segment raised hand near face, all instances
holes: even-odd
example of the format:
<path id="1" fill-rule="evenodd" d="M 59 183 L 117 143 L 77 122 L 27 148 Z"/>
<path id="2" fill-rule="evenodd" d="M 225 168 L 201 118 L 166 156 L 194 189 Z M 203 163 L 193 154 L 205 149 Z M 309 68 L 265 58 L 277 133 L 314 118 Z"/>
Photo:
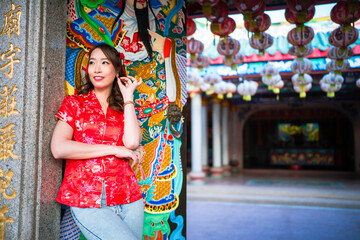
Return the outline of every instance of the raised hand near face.
<path id="1" fill-rule="evenodd" d="M 127 101 L 132 101 L 133 99 L 133 94 L 135 90 L 138 86 L 142 84 L 142 80 L 141 76 L 139 80 L 137 80 L 132 76 L 129 76 L 125 77 L 117 77 L 117 82 L 121 92 L 123 96 L 124 102 Z"/>

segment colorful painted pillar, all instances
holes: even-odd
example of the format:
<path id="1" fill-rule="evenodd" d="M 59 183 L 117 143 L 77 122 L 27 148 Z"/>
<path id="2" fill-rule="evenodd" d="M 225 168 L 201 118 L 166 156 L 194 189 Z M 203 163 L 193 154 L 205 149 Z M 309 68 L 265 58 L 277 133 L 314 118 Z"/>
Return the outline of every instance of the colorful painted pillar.
<path id="1" fill-rule="evenodd" d="M 74 94 L 74 88 L 80 84 L 86 69 L 87 63 L 86 53 L 94 46 L 102 42 L 113 45 L 124 59 L 124 64 L 127 74 L 136 78 L 142 78 L 143 82 L 134 92 L 135 109 L 142 132 L 142 144 L 145 150 L 144 160 L 141 165 L 134 169 L 142 192 L 145 204 L 145 214 L 143 240 L 152 240 L 183 239 L 184 217 L 176 209 L 183 210 L 185 202 L 182 194 L 182 187 L 184 182 L 181 158 L 180 154 L 182 127 L 182 120 L 181 112 L 187 100 L 186 85 L 186 59 L 185 2 L 172 0 L 166 1 L 147 1 L 142 4 L 142 18 L 135 16 L 140 11 L 134 11 L 133 1 L 77 0 L 68 0 L 67 42 L 66 88 L 66 94 Z M 138 29 L 148 24 L 149 42 L 139 43 Z"/>
<path id="2" fill-rule="evenodd" d="M 210 171 L 213 178 L 221 178 L 222 176 L 223 170 L 221 164 L 221 143 L 220 122 L 220 113 L 221 115 L 220 108 L 220 100 L 216 99 L 213 99 L 212 106 L 213 113 L 212 114 L 213 134 L 212 138 L 213 144 L 213 165 Z"/>
<path id="3" fill-rule="evenodd" d="M 192 169 L 189 174 L 190 178 L 192 184 L 202 184 L 205 176 L 205 174 L 202 170 L 202 143 L 204 139 L 202 139 L 202 125 L 201 127 L 202 121 L 202 116 L 201 111 L 202 105 L 201 94 L 197 92 L 191 99 L 191 132 L 191 163 Z"/>
<path id="4" fill-rule="evenodd" d="M 208 158 L 208 116 L 207 118 L 208 112 L 208 101 L 206 98 L 202 98 L 201 114 L 201 118 L 202 124 L 201 123 L 202 131 L 202 140 L 201 144 L 202 156 L 202 168 L 205 174 L 209 171 Z"/>
<path id="5" fill-rule="evenodd" d="M 228 131 L 229 111 L 229 102 L 224 100 L 221 104 L 222 114 L 221 113 L 222 118 L 221 122 L 222 128 L 221 134 L 222 140 L 221 142 L 222 146 L 222 157 L 223 175 L 225 176 L 229 176 L 231 168 L 229 164 L 229 143 L 228 138 L 229 136 Z"/>

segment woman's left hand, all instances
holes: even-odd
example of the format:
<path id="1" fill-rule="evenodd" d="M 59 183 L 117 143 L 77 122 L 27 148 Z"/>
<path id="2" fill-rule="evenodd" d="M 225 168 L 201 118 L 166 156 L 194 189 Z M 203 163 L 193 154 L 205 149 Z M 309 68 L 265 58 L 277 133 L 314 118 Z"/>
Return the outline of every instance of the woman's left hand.
<path id="1" fill-rule="evenodd" d="M 142 84 L 142 78 L 140 77 L 139 81 L 135 79 L 135 78 L 131 76 L 126 76 L 128 77 L 117 77 L 117 82 L 121 92 L 123 96 L 124 101 L 125 101 L 133 100 L 133 94 L 135 90 L 138 86 Z"/>

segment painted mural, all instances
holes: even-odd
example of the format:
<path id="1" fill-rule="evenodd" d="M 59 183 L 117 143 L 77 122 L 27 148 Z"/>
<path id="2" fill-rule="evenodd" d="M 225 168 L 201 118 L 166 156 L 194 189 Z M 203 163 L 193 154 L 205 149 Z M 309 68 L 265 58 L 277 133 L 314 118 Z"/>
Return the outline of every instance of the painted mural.
<path id="1" fill-rule="evenodd" d="M 65 87 L 66 94 L 76 94 L 76 87 L 82 84 L 82 80 L 87 67 L 87 52 L 95 45 L 104 42 L 116 47 L 124 59 L 126 73 L 137 78 L 142 76 L 143 82 L 135 93 L 136 111 L 143 135 L 142 145 L 145 151 L 143 164 L 133 167 L 142 191 L 145 204 L 145 218 L 143 239 L 186 239 L 182 236 L 183 216 L 176 216 L 175 211 L 179 206 L 179 196 L 181 192 L 183 177 L 180 150 L 183 119 L 180 113 L 187 99 L 186 90 L 186 62 L 185 3 L 181 0 L 137 0 L 138 4 L 148 5 L 146 12 L 136 13 L 133 7 L 134 0 L 68 0 L 67 43 L 66 58 L 67 56 Z M 65 213 L 66 221 L 62 223 L 61 230 L 62 239 L 76 239 L 83 238 L 71 223 L 71 214 Z M 148 43 L 140 41 L 145 27 L 151 37 Z M 171 229 L 169 222 L 176 223 L 177 229 Z"/>

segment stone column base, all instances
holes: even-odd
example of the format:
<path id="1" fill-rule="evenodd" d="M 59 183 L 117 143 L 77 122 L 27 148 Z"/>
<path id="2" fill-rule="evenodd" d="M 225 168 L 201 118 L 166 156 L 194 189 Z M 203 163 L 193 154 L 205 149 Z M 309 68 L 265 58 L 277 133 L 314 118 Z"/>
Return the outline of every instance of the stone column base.
<path id="1" fill-rule="evenodd" d="M 231 166 L 224 166 L 223 169 L 223 175 L 226 176 L 230 176 L 231 174 Z"/>
<path id="2" fill-rule="evenodd" d="M 210 167 L 208 166 L 202 166 L 202 171 L 206 174 L 208 174 L 210 170 Z"/>
<path id="3" fill-rule="evenodd" d="M 223 170 L 223 168 L 219 167 L 221 168 L 218 168 L 214 167 L 216 168 L 212 168 L 210 169 L 211 177 L 214 178 L 222 178 Z"/>
<path id="4" fill-rule="evenodd" d="M 237 160 L 232 160 L 230 161 L 231 171 L 233 173 L 237 173 L 239 169 L 238 170 L 239 161 Z"/>
<path id="5" fill-rule="evenodd" d="M 190 172 L 189 175 L 189 179 L 190 177 L 189 183 L 192 184 L 196 185 L 203 184 L 204 182 L 204 181 L 206 174 L 203 172 Z"/>

